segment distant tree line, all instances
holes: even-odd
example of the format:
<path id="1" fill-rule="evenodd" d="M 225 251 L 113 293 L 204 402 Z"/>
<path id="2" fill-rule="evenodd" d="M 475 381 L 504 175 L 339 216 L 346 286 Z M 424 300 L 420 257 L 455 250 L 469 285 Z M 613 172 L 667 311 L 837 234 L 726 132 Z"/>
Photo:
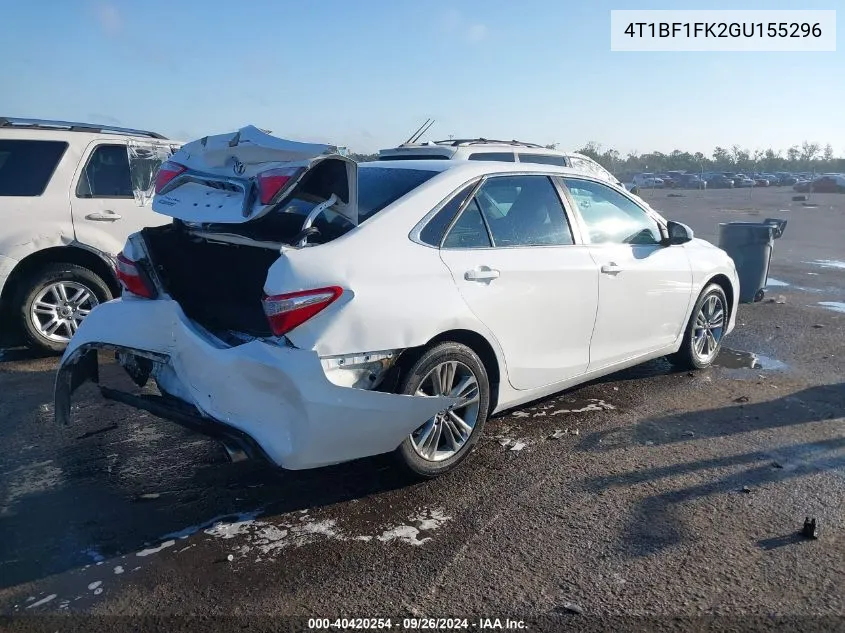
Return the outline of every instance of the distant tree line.
<path id="1" fill-rule="evenodd" d="M 805 141 L 800 146 L 794 145 L 784 152 L 772 149 L 752 151 L 735 144 L 729 148 L 716 147 L 710 157 L 700 152 L 691 153 L 675 149 L 672 153 L 653 152 L 640 154 L 635 151 L 623 156 L 615 149 L 604 149 L 599 143 L 591 142 L 577 151 L 591 157 L 617 176 L 645 172 L 664 172 L 670 170 L 681 170 L 691 172 L 712 171 L 759 172 L 787 171 L 792 172 L 845 172 L 845 158 L 835 157 L 833 147 L 829 144 L 822 148 L 820 144 Z"/>

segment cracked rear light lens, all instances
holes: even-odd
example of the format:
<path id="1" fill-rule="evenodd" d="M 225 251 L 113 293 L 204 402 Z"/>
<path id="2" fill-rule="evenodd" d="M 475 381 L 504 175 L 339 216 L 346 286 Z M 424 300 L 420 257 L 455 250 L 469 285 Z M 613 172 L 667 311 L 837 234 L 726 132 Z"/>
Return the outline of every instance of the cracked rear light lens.
<path id="1" fill-rule="evenodd" d="M 177 176 L 181 174 L 187 170 L 187 168 L 181 164 L 171 161 L 166 161 L 161 166 L 156 176 L 155 185 L 155 193 L 159 194 L 163 188 Z"/>
<path id="2" fill-rule="evenodd" d="M 147 284 L 140 272 L 135 262 L 129 259 L 121 252 L 117 257 L 117 262 L 115 268 L 116 275 L 119 282 L 124 289 L 133 294 L 142 297 L 151 299 L 155 297 L 155 292 Z"/>

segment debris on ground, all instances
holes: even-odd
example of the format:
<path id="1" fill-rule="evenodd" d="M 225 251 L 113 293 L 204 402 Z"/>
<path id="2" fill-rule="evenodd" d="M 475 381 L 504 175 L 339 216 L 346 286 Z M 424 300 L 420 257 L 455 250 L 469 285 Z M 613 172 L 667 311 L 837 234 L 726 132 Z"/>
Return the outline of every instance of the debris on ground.
<path id="1" fill-rule="evenodd" d="M 819 329 L 824 328 L 824 325 L 822 324 L 815 324 L 814 323 L 813 328 Z"/>
<path id="2" fill-rule="evenodd" d="M 526 442 L 516 442 L 511 446 L 510 450 L 513 451 L 520 451 L 526 446 Z"/>
<path id="3" fill-rule="evenodd" d="M 227 559 L 230 563 L 231 562 L 234 560 L 234 556 L 231 554 L 230 553 L 227 557 Z"/>
<path id="4" fill-rule="evenodd" d="M 786 302 L 786 297 L 783 295 L 778 295 L 775 300 L 776 305 L 777 304 L 785 304 Z"/>
<path id="5" fill-rule="evenodd" d="M 584 610 L 579 604 L 571 602 L 567 602 L 562 605 L 562 609 L 569 612 L 576 614 L 583 614 Z"/>
<path id="6" fill-rule="evenodd" d="M 814 539 L 818 539 L 818 526 L 817 519 L 815 518 L 806 517 L 804 523 L 802 531 L 802 535 L 808 538 Z"/>
<path id="7" fill-rule="evenodd" d="M 742 493 L 746 493 L 747 494 L 752 492 L 751 488 L 747 486 L 743 486 L 741 490 Z"/>
<path id="8" fill-rule="evenodd" d="M 690 437 L 694 437 L 695 435 L 696 434 L 692 431 L 686 431 L 682 434 L 685 436 Z"/>
<path id="9" fill-rule="evenodd" d="M 783 465 L 776 461 L 772 462 L 771 466 L 776 469 L 782 469 L 783 467 Z"/>
<path id="10" fill-rule="evenodd" d="M 500 440 L 499 438 L 499 443 L 502 447 L 506 447 L 510 445 L 513 440 L 509 438 L 501 438 Z"/>
<path id="11" fill-rule="evenodd" d="M 645 440 L 645 445 L 648 446 L 654 446 L 655 442 L 651 440 L 647 440 L 646 442 Z"/>
<path id="12" fill-rule="evenodd" d="M 138 495 L 136 499 L 139 500 L 152 500 L 157 499 L 160 497 L 160 493 L 145 493 Z"/>
<path id="13" fill-rule="evenodd" d="M 748 396 L 741 396 L 733 400 L 736 403 L 746 403 L 750 400 Z"/>
<path id="14" fill-rule="evenodd" d="M 557 429 L 550 437 L 550 439 L 558 439 L 568 434 L 568 429 L 564 430 Z"/>

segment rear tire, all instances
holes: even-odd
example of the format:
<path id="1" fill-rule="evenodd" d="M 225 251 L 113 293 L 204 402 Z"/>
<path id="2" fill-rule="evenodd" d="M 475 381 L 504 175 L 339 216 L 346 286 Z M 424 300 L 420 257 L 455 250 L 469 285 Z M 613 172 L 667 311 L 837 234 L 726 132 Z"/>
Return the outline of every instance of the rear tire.
<path id="1" fill-rule="evenodd" d="M 26 275 L 20 282 L 14 305 L 21 328 L 30 346 L 43 352 L 58 353 L 65 349 L 73 333 L 90 310 L 97 305 L 113 298 L 108 286 L 97 274 L 79 265 L 66 263 L 56 263 L 46 265 Z"/>
<path id="2" fill-rule="evenodd" d="M 429 349 L 410 367 L 402 375 L 396 393 L 411 395 L 421 391 L 429 396 L 439 392 L 451 393 L 453 397 L 464 396 L 467 404 L 443 411 L 428 420 L 417 429 L 396 449 L 394 456 L 400 467 L 416 478 L 434 478 L 456 468 L 469 454 L 480 436 L 489 411 L 490 395 L 489 379 L 485 367 L 476 353 L 465 345 L 453 342 L 443 342 Z M 445 389 L 438 389 L 437 384 L 445 385 Z"/>
<path id="3" fill-rule="evenodd" d="M 681 346 L 678 352 L 668 357 L 671 363 L 680 369 L 697 370 L 708 368 L 718 356 L 729 317 L 727 300 L 724 292 L 718 284 L 712 283 L 703 290 L 695 305 L 686 328 Z"/>

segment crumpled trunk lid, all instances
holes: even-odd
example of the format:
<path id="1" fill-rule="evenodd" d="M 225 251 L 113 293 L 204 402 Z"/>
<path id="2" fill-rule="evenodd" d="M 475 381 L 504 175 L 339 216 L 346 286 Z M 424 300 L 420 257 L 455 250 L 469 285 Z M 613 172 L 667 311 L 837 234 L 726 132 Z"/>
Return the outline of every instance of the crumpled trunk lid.
<path id="1" fill-rule="evenodd" d="M 303 193 L 303 187 L 307 188 L 306 195 L 311 199 L 335 200 L 330 208 L 357 226 L 357 165 L 336 146 L 292 141 L 273 136 L 253 126 L 247 126 L 236 132 L 205 137 L 185 144 L 169 158 L 170 162 L 183 166 L 185 170 L 170 181 L 153 200 L 153 210 L 192 225 L 233 225 L 251 222 L 272 212 L 284 212 L 288 201 Z M 281 196 L 266 205 L 259 198 L 258 175 L 269 170 L 282 168 L 295 174 L 280 192 Z"/>

